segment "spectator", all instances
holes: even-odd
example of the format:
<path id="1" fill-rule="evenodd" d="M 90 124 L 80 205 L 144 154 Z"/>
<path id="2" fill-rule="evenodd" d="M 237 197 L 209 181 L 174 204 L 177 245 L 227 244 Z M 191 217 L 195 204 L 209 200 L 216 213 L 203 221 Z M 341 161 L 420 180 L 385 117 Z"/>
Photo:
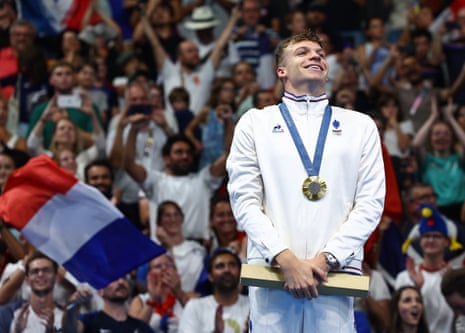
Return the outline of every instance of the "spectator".
<path id="1" fill-rule="evenodd" d="M 10 41 L 9 37 L 10 33 L 10 28 L 15 20 L 17 15 L 13 1 L 9 0 L 5 0 L 1 9 L 0 7 L 0 49 L 6 48 L 6 47 L 10 46 Z"/>
<path id="2" fill-rule="evenodd" d="M 172 256 L 180 277 L 181 286 L 182 290 L 189 292 L 196 292 L 199 294 L 204 294 L 208 291 L 205 284 L 204 267 L 204 261 L 207 254 L 205 249 L 202 245 L 195 241 L 185 239 L 183 232 L 184 215 L 179 205 L 173 201 L 163 201 L 158 207 L 157 211 L 155 236 L 162 245 Z"/>
<path id="3" fill-rule="evenodd" d="M 80 95 L 85 95 L 91 98 L 92 104 L 96 106 L 100 113 L 100 117 L 105 124 L 108 121 L 107 116 L 109 107 L 107 97 L 104 92 L 100 90 L 95 88 L 96 77 L 97 71 L 97 67 L 95 63 L 85 61 L 77 67 L 76 72 L 76 81 L 77 85 L 73 92 L 74 93 Z"/>
<path id="4" fill-rule="evenodd" d="M 195 117 L 194 112 L 189 108 L 190 102 L 190 96 L 188 91 L 183 87 L 174 87 L 168 95 L 168 99 L 174 114 L 176 121 L 177 128 L 179 133 L 185 133 L 185 131 L 188 126 Z M 200 138 L 199 131 L 195 131 L 195 135 Z"/>
<path id="5" fill-rule="evenodd" d="M 234 217 L 228 195 L 217 195 L 212 198 L 210 205 L 210 226 L 211 230 L 210 253 L 212 254 L 217 250 L 221 248 L 229 248 L 234 249 L 241 259 L 245 261 L 247 245 L 247 236 L 245 232 L 237 229 L 237 222 Z"/>
<path id="6" fill-rule="evenodd" d="M 431 107 L 431 112 L 428 118 L 421 128 L 419 129 L 412 142 L 412 146 L 418 159 L 421 172 L 422 181 L 431 185 L 435 192 L 438 196 L 437 201 L 438 209 L 445 215 L 454 221 L 460 221 L 460 213 L 462 204 L 465 200 L 465 169 L 463 166 L 463 149 L 465 149 L 465 133 L 455 119 L 453 115 L 453 108 L 452 101 L 450 98 L 447 106 L 442 114 L 442 120 L 440 119 L 441 115 L 439 108 L 435 99 L 433 99 Z M 455 140 L 458 140 L 461 150 L 456 152 Z"/>
<path id="7" fill-rule="evenodd" d="M 446 271 L 441 282 L 441 290 L 442 294 L 445 298 L 450 308 L 454 311 L 456 327 L 455 326 L 456 332 L 460 332 L 457 326 L 461 323 L 463 329 L 463 324 L 465 317 L 465 292 L 464 288 L 465 284 L 465 267 L 460 267 L 462 268 L 453 269 Z"/>
<path id="8" fill-rule="evenodd" d="M 244 61 L 241 61 L 233 65 L 232 70 L 232 76 L 237 90 L 236 94 L 235 103 L 237 106 L 236 116 L 239 118 L 240 117 L 251 108 L 253 107 L 253 96 L 255 92 L 261 89 L 257 81 L 255 72 L 250 64 Z"/>
<path id="9" fill-rule="evenodd" d="M 113 170 L 108 160 L 104 159 L 98 159 L 100 160 L 95 160 L 86 165 L 84 172 L 84 177 L 85 183 L 99 190 L 105 197 L 111 201 L 111 203 L 118 207 L 119 205 L 121 195 L 121 191 L 113 188 L 113 183 L 114 179 Z"/>
<path id="10" fill-rule="evenodd" d="M 405 286 L 398 289 L 393 296 L 390 303 L 390 314 L 391 318 L 388 333 L 411 332 L 426 333 L 430 332 L 425 314 L 425 307 L 423 303 L 423 297 L 418 288 L 411 286 Z"/>
<path id="11" fill-rule="evenodd" d="M 191 299 L 186 305 L 180 321 L 179 333 L 202 332 L 238 332 L 245 331 L 248 327 L 249 303 L 248 298 L 240 293 L 240 286 L 239 282 L 240 274 L 241 261 L 238 255 L 230 250 L 222 248 L 216 251 L 212 256 L 208 264 L 209 279 L 213 287 L 213 294 L 208 296 L 197 299 Z"/>
<path id="12" fill-rule="evenodd" d="M 380 95 L 377 101 L 377 112 L 381 115 L 386 118 L 386 128 L 383 135 L 383 141 L 387 149 L 395 171 L 399 187 L 404 183 L 405 171 L 410 153 L 410 144 L 414 136 L 414 130 L 411 120 L 404 120 L 403 115 L 400 111 L 399 102 L 395 95 L 387 93 Z"/>
<path id="13" fill-rule="evenodd" d="M 130 305 L 128 314 L 149 324 L 152 329 L 156 332 L 177 332 L 178 324 L 182 314 L 183 307 L 188 300 L 190 295 L 182 290 L 180 282 L 180 277 L 177 271 L 175 264 L 171 255 L 163 254 L 150 261 L 149 268 L 147 275 L 147 287 L 148 291 L 133 298 Z"/>
<path id="14" fill-rule="evenodd" d="M 61 34 L 61 50 L 62 56 L 60 61 L 64 61 L 70 64 L 73 68 L 75 71 L 77 67 L 81 65 L 85 58 L 84 51 L 81 42 L 78 37 L 78 32 L 71 29 L 66 29 Z"/>
<path id="15" fill-rule="evenodd" d="M 283 37 L 286 38 L 294 34 L 300 33 L 307 29 L 307 24 L 305 14 L 304 12 L 298 9 L 295 9 L 288 13 L 285 19 L 285 24 L 283 28 L 284 34 L 283 32 Z"/>
<path id="16" fill-rule="evenodd" d="M 389 45 L 385 39 L 384 21 L 379 17 L 370 17 L 367 22 L 367 26 L 365 31 L 368 41 L 362 44 L 357 47 L 357 59 L 359 64 L 364 72 L 365 76 L 369 77 L 378 71 L 378 69 L 382 64 L 384 60 L 389 54 Z M 390 73 L 385 73 L 384 81 L 387 82 L 387 75 Z"/>
<path id="17" fill-rule="evenodd" d="M 114 118 L 115 128 L 109 132 L 107 140 L 107 153 L 111 164 L 115 170 L 115 187 L 122 189 L 121 201 L 119 206 L 123 213 L 137 226 L 146 231 L 149 221 L 142 218 L 140 208 L 141 197 L 139 192 L 141 187 L 124 171 L 124 158 L 123 149 L 124 145 L 127 141 L 129 131 L 129 127 L 126 128 L 127 122 L 127 114 L 129 111 L 137 113 L 148 111 L 147 120 L 142 128 L 138 131 L 136 140 L 134 156 L 137 162 L 144 166 L 148 170 L 155 170 L 160 171 L 164 169 L 165 165 L 161 152 L 162 148 L 168 137 L 172 132 L 167 123 L 165 116 L 165 112 L 163 108 L 161 96 L 150 95 L 146 86 L 135 81 L 127 85 L 125 96 L 126 96 L 124 109 L 121 114 Z M 160 89 L 154 86 L 150 88 L 150 94 L 156 94 L 161 95 Z"/>
<path id="18" fill-rule="evenodd" d="M 19 71 L 17 61 L 19 51 L 20 52 L 34 43 L 35 33 L 35 29 L 33 25 L 27 21 L 23 20 L 17 20 L 11 25 L 10 32 L 10 46 L 0 49 L 0 62 L 2 65 L 0 68 L 0 92 L 8 99 L 12 95 L 14 90 L 18 72 Z M 9 3 L 4 8 L 8 11 Z"/>
<path id="19" fill-rule="evenodd" d="M 77 125 L 70 119 L 62 115 L 58 106 L 57 97 L 53 97 L 33 129 L 28 139 L 27 144 L 29 153 L 33 156 L 41 154 L 45 154 L 51 157 L 58 154 L 63 149 L 71 149 L 75 156 L 77 164 L 77 178 L 84 179 L 84 169 L 87 164 L 100 156 L 104 155 L 105 143 L 105 139 L 104 134 L 96 115 L 93 111 L 90 98 L 84 95 L 83 104 L 81 108 L 82 112 L 91 118 L 94 131 L 93 133 L 94 144 L 87 148 L 85 148 Z M 43 131 L 45 123 L 50 120 L 55 121 L 55 126 L 49 150 L 45 148 L 44 143 Z"/>
<path id="20" fill-rule="evenodd" d="M 162 153 L 165 164 L 165 171 L 159 171 L 145 168 L 135 160 L 136 147 L 134 143 L 141 128 L 147 124 L 148 118 L 143 115 L 135 115 L 128 117 L 124 115 L 122 121 L 131 125 L 125 148 L 125 168 L 134 180 L 142 186 L 151 204 L 150 218 L 151 230 L 151 237 L 154 237 L 155 225 L 154 227 L 156 207 L 164 200 L 174 200 L 182 207 L 186 217 L 183 232 L 185 238 L 192 239 L 208 240 L 208 216 L 209 198 L 222 182 L 225 175 L 225 162 L 229 149 L 229 145 L 225 146 L 225 153 L 210 165 L 195 173 L 191 173 L 194 166 L 194 148 L 192 143 L 186 138 L 182 136 L 174 136 L 169 138 L 162 149 Z M 224 138 L 225 142 L 230 142 L 233 128 L 232 113 L 224 117 L 225 125 Z"/>
<path id="21" fill-rule="evenodd" d="M 141 13 L 143 15 L 147 15 L 148 22 L 156 35 L 164 51 L 170 60 L 175 62 L 179 45 L 184 39 L 184 38 L 180 36 L 176 28 L 175 21 L 176 23 L 175 10 L 173 7 L 174 2 L 163 0 L 147 1 L 147 6 L 140 9 L 147 14 Z M 151 76 L 156 77 L 157 69 L 157 61 L 154 57 L 152 52 L 150 43 L 144 34 L 143 22 L 140 20 L 134 29 L 133 38 L 135 43 L 135 47 L 141 51 L 141 59 L 148 67 Z"/>
<path id="22" fill-rule="evenodd" d="M 55 125 L 54 121 L 56 118 L 50 119 L 41 117 L 45 111 L 51 108 L 60 111 L 54 113 L 55 116 L 60 114 L 69 118 L 77 125 L 80 130 L 80 134 L 83 138 L 84 146 L 88 147 L 93 144 L 93 132 L 98 131 L 93 123 L 93 115 L 90 114 L 91 111 L 96 116 L 100 124 L 102 124 L 98 110 L 92 105 L 92 111 L 88 109 L 86 110 L 82 109 L 83 106 L 87 106 L 87 98 L 82 96 L 71 95 L 74 85 L 74 69 L 68 62 L 57 62 L 51 69 L 49 82 L 54 91 L 54 96 L 48 101 L 36 105 L 32 111 L 28 131 L 28 136 L 40 120 L 45 120 L 42 125 L 43 145 L 45 149 L 49 149 Z"/>
<path id="23" fill-rule="evenodd" d="M 185 28 L 194 32 L 192 40 L 197 46 L 199 50 L 199 55 L 202 63 L 206 60 L 214 48 L 217 41 L 214 34 L 214 29 L 220 22 L 215 18 L 213 10 L 210 6 L 201 6 L 194 9 L 191 18 L 185 22 Z M 236 47 L 232 41 L 228 41 L 227 47 L 223 55 L 222 55 L 220 63 L 216 72 L 216 77 L 228 77 L 231 73 L 231 66 L 239 61 L 239 56 Z"/>
<path id="24" fill-rule="evenodd" d="M 13 134 L 17 134 L 21 137 L 26 138 L 31 115 L 33 108 L 38 104 L 47 100 L 50 87 L 47 63 L 43 49 L 35 45 L 30 45 L 23 49 L 18 54 L 18 67 L 19 71 L 16 83 L 16 88 L 13 96 L 10 97 L 9 104 L 9 111 L 7 123 L 7 127 Z"/>
<path id="25" fill-rule="evenodd" d="M 423 252 L 422 261 L 420 265 L 415 264 L 411 258 L 407 262 L 407 269 L 399 273 L 396 279 L 396 290 L 405 285 L 414 286 L 421 290 L 424 302 L 424 307 L 427 321 L 431 332 L 450 332 L 452 328 L 453 316 L 453 312 L 448 306 L 440 291 L 440 287 L 442 276 L 448 268 L 448 264 L 445 260 L 445 252 L 450 243 L 449 239 L 450 235 L 446 222 L 437 212 L 433 206 L 429 204 L 423 204 L 420 206 L 422 217 L 418 226 L 420 237 L 420 246 Z"/>
<path id="26" fill-rule="evenodd" d="M 33 253 L 26 262 L 25 269 L 26 281 L 31 289 L 31 294 L 27 302 L 14 312 L 14 318 L 10 328 L 10 333 L 23 333 L 56 332 L 61 330 L 61 321 L 63 312 L 54 302 L 53 292 L 57 278 L 58 272 L 58 264 L 41 253 Z"/>
<path id="27" fill-rule="evenodd" d="M 209 96 L 209 88 L 220 62 L 223 50 L 227 43 L 234 25 L 239 17 L 239 13 L 236 8 L 232 13 L 227 25 L 218 40 L 207 61 L 201 64 L 197 46 L 191 41 L 187 40 L 180 43 L 176 63 L 172 62 L 160 43 L 160 41 L 150 25 L 146 16 L 142 17 L 145 33 L 152 46 L 157 67 L 160 73 L 159 80 L 164 83 L 165 99 L 165 103 L 168 99 L 167 96 L 174 87 L 183 86 L 189 92 L 191 99 L 189 107 L 194 113 L 198 113 L 205 104 Z M 173 113 L 167 102 L 164 104 L 168 107 L 168 111 Z"/>
<path id="28" fill-rule="evenodd" d="M 213 81 L 209 101 L 189 124 L 186 128 L 184 133 L 193 143 L 196 148 L 196 151 L 200 156 L 198 168 L 200 169 L 212 163 L 224 153 L 224 148 L 229 143 L 222 141 L 225 137 L 224 133 L 225 129 L 225 117 L 234 116 L 235 106 L 234 102 L 235 92 L 235 88 L 234 81 L 230 78 L 221 78 Z M 195 133 L 196 128 L 201 132 L 201 140 L 197 139 Z"/>
<path id="29" fill-rule="evenodd" d="M 104 304 L 102 310 L 79 315 L 79 305 L 87 303 L 93 294 L 88 289 L 82 288 L 75 292 L 71 298 L 70 303 L 66 309 L 63 320 L 63 333 L 85 333 L 115 332 L 130 332 L 153 333 L 153 330 L 144 322 L 129 315 L 126 306 L 126 302 L 129 297 L 129 282 L 124 276 L 114 281 L 104 288 L 99 290 L 98 293 L 103 299 Z"/>
<path id="30" fill-rule="evenodd" d="M 273 70 L 273 48 L 279 40 L 278 35 L 270 29 L 264 26 L 260 25 L 260 19 L 262 7 L 261 2 L 257 0 L 245 0 L 241 3 L 242 25 L 236 27 L 234 31 L 233 38 L 241 60 L 249 63 L 257 74 L 257 81 L 262 88 L 267 89 L 274 87 L 276 79 Z"/>

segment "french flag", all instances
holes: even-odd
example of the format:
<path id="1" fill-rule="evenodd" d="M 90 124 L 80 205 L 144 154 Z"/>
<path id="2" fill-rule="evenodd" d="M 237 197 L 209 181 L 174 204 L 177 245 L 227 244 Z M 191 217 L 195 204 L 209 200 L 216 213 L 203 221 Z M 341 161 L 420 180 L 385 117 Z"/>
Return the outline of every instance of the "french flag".
<path id="1" fill-rule="evenodd" d="M 88 283 L 98 290 L 140 265 L 165 252 L 165 250 L 140 232 L 135 226 L 96 189 L 81 182 L 67 171 L 61 168 L 49 156 L 41 155 L 30 160 L 27 164 L 10 175 L 3 193 L 0 197 L 0 217 L 20 231 L 22 235 L 40 251 L 44 253 L 61 265 L 80 281 Z"/>
<path id="2" fill-rule="evenodd" d="M 72 29 L 80 31 L 82 20 L 87 10 L 91 4 L 91 0 L 16 0 L 19 18 L 29 21 L 34 25 L 39 36 L 46 36 L 59 34 L 66 28 Z M 96 13 L 92 13 L 90 24 L 97 24 L 100 20 L 100 16 Z"/>

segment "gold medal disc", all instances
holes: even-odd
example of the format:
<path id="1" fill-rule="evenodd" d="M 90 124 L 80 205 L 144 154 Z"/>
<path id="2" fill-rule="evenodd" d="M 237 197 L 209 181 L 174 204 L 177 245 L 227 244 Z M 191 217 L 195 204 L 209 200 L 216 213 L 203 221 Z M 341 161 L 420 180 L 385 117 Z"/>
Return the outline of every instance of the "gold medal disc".
<path id="1" fill-rule="evenodd" d="M 327 190 L 327 185 L 325 181 L 318 176 L 310 176 L 305 179 L 302 186 L 302 190 L 304 195 L 310 200 L 318 200 L 322 198 L 325 194 Z"/>

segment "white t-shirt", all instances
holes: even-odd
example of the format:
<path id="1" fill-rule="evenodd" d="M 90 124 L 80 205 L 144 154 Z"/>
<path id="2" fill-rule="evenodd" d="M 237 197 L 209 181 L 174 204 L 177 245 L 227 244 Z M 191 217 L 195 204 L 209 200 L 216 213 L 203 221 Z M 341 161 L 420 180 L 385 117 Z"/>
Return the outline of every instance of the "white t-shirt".
<path id="1" fill-rule="evenodd" d="M 155 170 L 149 170 L 143 186 L 150 203 L 150 228 L 151 236 L 155 241 L 156 216 L 157 208 L 160 203 L 166 200 L 175 201 L 181 208 L 184 214 L 183 231 L 184 237 L 190 239 L 209 239 L 209 202 L 214 190 L 218 188 L 224 177 L 213 177 L 210 173 L 208 165 L 197 173 L 192 173 L 185 176 L 174 176 Z"/>
<path id="2" fill-rule="evenodd" d="M 211 333 L 215 327 L 215 315 L 218 304 L 215 300 L 213 295 L 208 296 L 196 299 L 191 299 L 185 306 L 180 322 L 178 333 L 190 333 L 194 332 L 199 333 Z M 232 333 L 241 332 L 248 319 L 249 311 L 249 301 L 247 297 L 243 295 L 239 295 L 238 301 L 233 306 L 224 306 L 223 311 L 224 329 L 223 333 Z"/>
<path id="3" fill-rule="evenodd" d="M 198 280 L 202 272 L 204 265 L 203 261 L 206 255 L 206 249 L 196 241 L 184 241 L 181 245 L 174 246 L 172 250 L 177 270 L 181 279 L 181 286 L 184 291 L 194 291 Z"/>
<path id="4" fill-rule="evenodd" d="M 43 319 L 40 318 L 34 311 L 30 305 L 26 305 L 30 308 L 28 310 L 29 312 L 27 318 L 27 324 L 25 328 L 21 333 L 39 333 L 46 332 L 45 326 L 46 324 Z M 62 321 L 63 311 L 56 307 L 54 309 L 54 326 L 56 332 L 61 332 L 61 327 Z M 14 312 L 14 318 L 10 326 L 10 333 L 16 333 L 15 327 L 16 325 L 17 319 L 23 309 L 21 307 Z"/>

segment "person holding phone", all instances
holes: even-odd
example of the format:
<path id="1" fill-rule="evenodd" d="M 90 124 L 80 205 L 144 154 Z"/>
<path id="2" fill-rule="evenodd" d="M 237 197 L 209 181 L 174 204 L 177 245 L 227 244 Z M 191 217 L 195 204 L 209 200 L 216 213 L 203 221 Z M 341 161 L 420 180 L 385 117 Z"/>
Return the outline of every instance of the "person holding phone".
<path id="1" fill-rule="evenodd" d="M 47 116 L 42 128 L 43 143 L 44 149 L 49 149 L 51 144 L 56 120 L 64 116 L 72 120 L 78 127 L 83 140 L 84 147 L 89 147 L 94 144 L 93 135 L 93 131 L 96 131 L 92 118 L 94 113 L 101 127 L 102 123 L 98 109 L 91 102 L 90 109 L 84 109 L 88 105 L 84 100 L 88 98 L 83 94 L 73 94 L 73 89 L 75 85 L 74 73 L 74 67 L 70 64 L 64 61 L 59 61 L 51 68 L 49 79 L 50 84 L 54 91 L 53 97 L 48 101 L 39 104 L 34 107 L 32 111 L 27 136 L 29 137 L 31 133 L 39 121 L 43 119 L 43 114 L 47 111 L 54 110 L 53 114 Z"/>

